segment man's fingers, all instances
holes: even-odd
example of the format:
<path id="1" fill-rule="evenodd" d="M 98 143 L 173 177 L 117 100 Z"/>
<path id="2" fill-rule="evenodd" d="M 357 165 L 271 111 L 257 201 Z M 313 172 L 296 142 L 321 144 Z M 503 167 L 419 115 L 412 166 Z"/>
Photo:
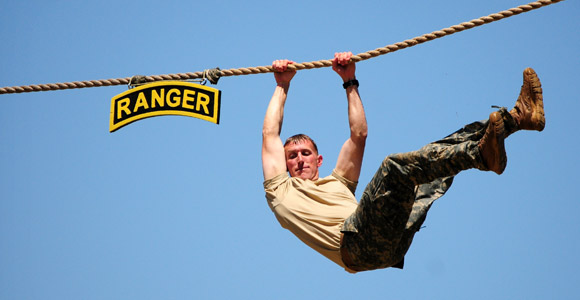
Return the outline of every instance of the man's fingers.
<path id="1" fill-rule="evenodd" d="M 342 52 L 340 53 L 335 53 L 335 61 L 339 64 L 343 66 L 345 66 L 349 64 L 352 56 L 352 52 Z"/>
<path id="2" fill-rule="evenodd" d="M 287 66 L 290 64 L 292 64 L 295 62 L 285 59 L 281 60 L 275 60 L 272 65 L 273 69 L 277 72 L 283 72 L 287 70 Z"/>
<path id="3" fill-rule="evenodd" d="M 285 68 L 285 65 L 284 65 L 282 60 L 275 60 L 272 65 L 274 70 L 277 72 L 283 72 Z"/>

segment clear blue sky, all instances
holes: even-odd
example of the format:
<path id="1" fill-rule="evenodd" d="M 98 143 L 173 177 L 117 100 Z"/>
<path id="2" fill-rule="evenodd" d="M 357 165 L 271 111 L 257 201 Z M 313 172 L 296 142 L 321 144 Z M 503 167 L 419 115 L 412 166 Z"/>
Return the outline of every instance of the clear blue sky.
<path id="1" fill-rule="evenodd" d="M 416 149 L 475 120 L 487 118 L 494 104 L 511 108 L 520 90 L 523 69 L 530 66 L 537 71 L 543 84 L 547 123 L 544 132 L 519 132 L 507 140 L 508 166 L 504 175 L 470 170 L 459 174 L 447 195 L 437 201 L 408 253 L 404 270 L 388 269 L 350 275 L 280 227 L 264 199 L 260 158 L 261 126 L 264 113 L 275 86 L 272 74 L 222 78 L 216 87 L 222 91 L 221 125 L 192 118 L 175 116 L 148 118 L 109 134 L 108 130 L 110 98 L 127 90 L 122 86 L 7 95 L 0 95 L 0 299 L 484 299 L 577 299 L 580 295 L 577 277 L 580 249 L 578 123 L 580 84 L 580 2 L 569 0 L 357 64 L 357 73 L 370 131 L 357 199 L 385 155 Z M 275 59 L 286 58 L 301 62 L 330 59 L 337 50 L 360 53 L 527 3 L 513 0 L 471 1 L 435 1 L 248 1 L 3 1 L 0 5 L 0 86 L 10 86 L 200 71 L 215 67 L 224 69 L 268 65 Z M 303 132 L 315 138 L 326 161 L 321 171 L 326 176 L 333 168 L 339 148 L 348 136 L 345 95 L 339 77 L 329 68 L 300 71 L 292 82 L 282 136 Z"/>

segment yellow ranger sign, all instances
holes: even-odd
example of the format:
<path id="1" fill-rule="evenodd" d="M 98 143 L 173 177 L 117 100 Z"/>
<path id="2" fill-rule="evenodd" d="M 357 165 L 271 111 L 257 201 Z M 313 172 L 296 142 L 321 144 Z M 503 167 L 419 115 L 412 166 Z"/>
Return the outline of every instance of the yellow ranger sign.
<path id="1" fill-rule="evenodd" d="M 111 103 L 110 126 L 110 132 L 114 132 L 120 128 L 131 123 L 145 118 L 163 115 L 177 115 L 193 117 L 219 124 L 219 112 L 221 99 L 221 91 L 213 88 L 194 83 L 178 81 L 162 81 L 141 86 L 127 91 L 113 97 Z"/>

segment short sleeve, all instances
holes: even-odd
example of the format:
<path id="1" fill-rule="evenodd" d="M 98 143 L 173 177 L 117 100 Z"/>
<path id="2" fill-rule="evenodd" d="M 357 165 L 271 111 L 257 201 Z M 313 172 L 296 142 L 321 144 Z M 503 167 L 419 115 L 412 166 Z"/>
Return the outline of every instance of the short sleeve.
<path id="1" fill-rule="evenodd" d="M 289 175 L 286 173 L 282 173 L 270 179 L 264 181 L 263 184 L 265 190 L 274 190 L 281 184 L 289 178 Z"/>
<path id="2" fill-rule="evenodd" d="M 358 183 L 358 182 L 351 181 L 337 174 L 336 170 L 333 170 L 331 176 L 335 177 L 338 180 L 346 186 L 353 194 L 354 196 Z"/>

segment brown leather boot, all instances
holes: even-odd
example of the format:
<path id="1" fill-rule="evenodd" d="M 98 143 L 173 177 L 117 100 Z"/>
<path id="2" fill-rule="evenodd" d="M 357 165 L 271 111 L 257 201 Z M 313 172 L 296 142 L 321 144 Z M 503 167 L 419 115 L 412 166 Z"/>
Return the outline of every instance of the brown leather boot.
<path id="1" fill-rule="evenodd" d="M 542 90 L 540 81 L 535 71 L 531 68 L 526 68 L 523 73 L 523 83 L 520 94 L 514 108 L 510 112 L 516 123 L 516 127 L 508 132 L 508 135 L 520 129 L 527 130 L 533 130 L 542 131 L 545 126 L 545 120 Z"/>
<path id="2" fill-rule="evenodd" d="M 504 141 L 505 139 L 505 131 L 503 118 L 500 113 L 496 111 L 490 114 L 487 128 L 484 135 L 479 142 L 479 149 L 485 165 L 488 169 L 498 174 L 502 174 L 506 167 L 507 163 L 507 158 Z"/>

